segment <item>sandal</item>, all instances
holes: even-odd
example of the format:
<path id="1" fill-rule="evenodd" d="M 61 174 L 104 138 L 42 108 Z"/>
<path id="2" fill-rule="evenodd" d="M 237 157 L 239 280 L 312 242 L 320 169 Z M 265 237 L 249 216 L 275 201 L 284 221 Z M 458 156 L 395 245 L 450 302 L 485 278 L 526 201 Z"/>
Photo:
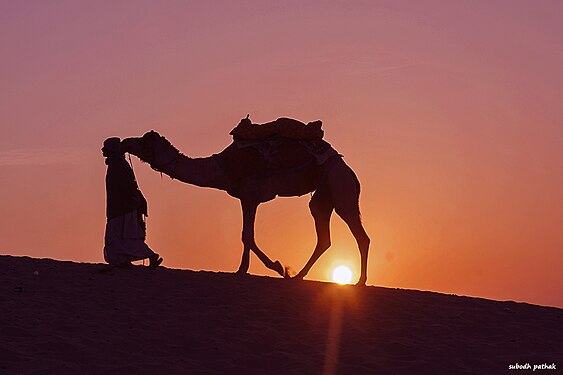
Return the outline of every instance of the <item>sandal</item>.
<path id="1" fill-rule="evenodd" d="M 154 269 L 158 267 L 163 261 L 163 257 L 162 259 L 159 255 L 160 254 L 155 254 L 153 257 L 149 258 L 150 260 L 148 268 Z"/>

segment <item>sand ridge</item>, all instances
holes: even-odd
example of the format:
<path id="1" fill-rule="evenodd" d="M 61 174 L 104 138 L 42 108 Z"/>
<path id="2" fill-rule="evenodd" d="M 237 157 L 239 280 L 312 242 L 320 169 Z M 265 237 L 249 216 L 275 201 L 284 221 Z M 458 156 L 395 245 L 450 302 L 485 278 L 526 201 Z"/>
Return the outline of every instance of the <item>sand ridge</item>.
<path id="1" fill-rule="evenodd" d="M 0 256 L 0 374 L 225 374 L 229 373 L 266 374 L 278 373 L 297 374 L 335 373 L 340 374 L 481 374 L 510 373 L 508 366 L 517 363 L 554 363 L 563 367 L 563 310 L 521 303 L 497 301 L 427 292 L 376 287 L 356 287 L 309 281 L 300 282 L 275 278 L 161 268 L 152 271 L 143 266 L 101 272 L 105 265 L 67 262 L 23 257 Z"/>

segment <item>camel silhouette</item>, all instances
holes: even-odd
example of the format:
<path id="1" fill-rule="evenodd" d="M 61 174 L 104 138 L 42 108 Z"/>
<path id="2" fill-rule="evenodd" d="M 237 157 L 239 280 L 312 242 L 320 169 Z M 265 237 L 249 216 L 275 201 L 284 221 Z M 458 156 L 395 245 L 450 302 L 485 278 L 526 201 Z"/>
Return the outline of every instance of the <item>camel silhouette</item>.
<path id="1" fill-rule="evenodd" d="M 155 170 L 186 183 L 202 187 L 208 187 L 226 191 L 241 201 L 243 220 L 242 240 L 244 248 L 240 265 L 237 273 L 247 274 L 250 261 L 250 251 L 254 252 L 264 265 L 284 277 L 288 277 L 286 270 L 279 261 L 273 261 L 256 245 L 254 233 L 255 216 L 259 204 L 272 200 L 277 196 L 299 196 L 314 192 L 309 204 L 310 211 L 314 219 L 317 237 L 317 244 L 310 258 L 302 269 L 292 278 L 303 279 L 317 260 L 331 246 L 330 233 L 330 218 L 334 210 L 345 221 L 356 240 L 359 249 L 361 262 L 361 273 L 357 285 L 365 285 L 367 278 L 367 263 L 370 240 L 362 225 L 359 207 L 360 184 L 356 175 L 339 154 L 323 141 L 332 151 L 331 156 L 320 164 L 309 161 L 314 158 L 309 150 L 299 140 L 287 139 L 278 140 L 274 153 L 278 160 L 294 160 L 296 155 L 302 155 L 301 164 L 292 166 L 267 162 L 254 147 L 243 147 L 235 141 L 222 151 L 209 157 L 191 158 L 184 155 L 162 136 L 153 130 L 138 138 L 127 138 L 122 141 L 124 151 L 134 155 L 151 166 Z"/>

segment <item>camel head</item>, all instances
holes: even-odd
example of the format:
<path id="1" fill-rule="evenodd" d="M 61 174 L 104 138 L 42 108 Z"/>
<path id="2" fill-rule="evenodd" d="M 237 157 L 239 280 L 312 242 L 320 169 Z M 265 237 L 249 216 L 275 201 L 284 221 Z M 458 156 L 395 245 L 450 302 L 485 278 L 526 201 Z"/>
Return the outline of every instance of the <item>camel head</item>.
<path id="1" fill-rule="evenodd" d="M 123 139 L 121 145 L 124 152 L 127 152 L 136 156 L 143 161 L 149 163 L 153 169 L 158 170 L 164 165 L 165 165 L 176 159 L 180 153 L 168 140 L 155 131 L 152 130 L 146 133 L 140 138 L 135 137 Z"/>

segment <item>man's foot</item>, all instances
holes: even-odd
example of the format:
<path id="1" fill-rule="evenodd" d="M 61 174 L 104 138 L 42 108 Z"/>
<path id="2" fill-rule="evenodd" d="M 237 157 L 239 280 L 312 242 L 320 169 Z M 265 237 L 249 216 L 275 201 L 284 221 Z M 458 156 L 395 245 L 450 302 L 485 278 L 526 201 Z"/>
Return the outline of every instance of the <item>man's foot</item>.
<path id="1" fill-rule="evenodd" d="M 149 257 L 149 268 L 154 269 L 158 267 L 163 261 L 163 260 L 164 259 L 159 256 L 160 255 L 155 253 L 150 259 Z"/>

